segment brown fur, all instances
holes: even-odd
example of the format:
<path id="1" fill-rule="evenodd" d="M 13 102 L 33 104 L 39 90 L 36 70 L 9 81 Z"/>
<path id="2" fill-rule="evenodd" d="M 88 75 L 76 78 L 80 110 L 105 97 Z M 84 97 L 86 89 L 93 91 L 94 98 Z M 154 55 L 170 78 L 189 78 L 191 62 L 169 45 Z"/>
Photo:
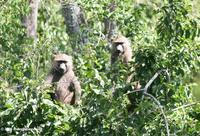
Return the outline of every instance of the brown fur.
<path id="1" fill-rule="evenodd" d="M 127 63 L 131 61 L 132 57 L 132 53 L 131 44 L 129 40 L 125 37 L 121 35 L 119 36 L 118 36 L 112 40 L 112 44 L 111 59 L 111 64 L 112 64 L 116 61 L 117 61 L 118 58 L 122 60 L 122 62 Z M 120 46 L 122 47 L 119 47 Z"/>
<path id="2" fill-rule="evenodd" d="M 81 92 L 81 88 L 80 83 L 74 73 L 73 68 L 72 57 L 65 54 L 58 54 L 54 56 L 53 65 L 53 67 L 47 78 L 45 82 L 46 84 L 50 84 L 54 83 L 56 85 L 55 96 L 56 99 L 66 104 L 74 104 L 79 102 L 80 100 Z"/>
<path id="3" fill-rule="evenodd" d="M 119 58 L 123 63 L 127 64 L 128 63 L 132 60 L 132 50 L 130 40 L 129 42 L 128 38 L 125 37 L 121 35 L 119 36 L 118 36 L 114 38 L 113 37 L 112 43 L 111 60 L 111 64 L 115 63 Z M 132 87 L 131 82 L 131 81 L 133 78 L 133 74 L 129 74 L 131 75 L 128 75 L 126 82 L 128 84 L 130 84 L 133 90 L 139 90 L 141 86 L 139 82 L 138 82 L 134 85 Z M 128 98 L 131 104 L 130 105 L 128 108 L 128 112 L 129 111 L 135 107 L 135 100 L 134 95 L 130 93 L 129 95 L 128 93 Z M 113 91 L 115 94 L 115 89 L 113 87 L 114 91 Z M 132 71 L 131 68 L 130 71 Z"/>

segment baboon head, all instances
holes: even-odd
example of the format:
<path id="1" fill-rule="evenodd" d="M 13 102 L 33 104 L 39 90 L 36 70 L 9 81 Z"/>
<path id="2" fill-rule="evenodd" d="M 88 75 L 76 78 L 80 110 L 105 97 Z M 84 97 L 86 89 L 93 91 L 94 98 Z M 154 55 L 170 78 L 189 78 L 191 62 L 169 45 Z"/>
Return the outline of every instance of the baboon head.
<path id="1" fill-rule="evenodd" d="M 118 55 L 122 55 L 123 54 L 125 50 L 125 46 L 130 46 L 130 43 L 127 38 L 121 35 L 119 36 L 117 36 L 112 39 L 112 40 L 113 49 L 118 53 L 120 54 Z"/>
<path id="2" fill-rule="evenodd" d="M 72 57 L 65 54 L 58 54 L 54 56 L 53 63 L 53 69 L 62 74 L 67 73 L 65 72 L 69 72 L 68 71 L 73 69 Z"/>
<path id="3" fill-rule="evenodd" d="M 129 39 L 121 35 L 120 35 L 118 36 L 117 36 L 111 39 L 112 44 L 111 59 L 111 64 L 112 64 L 116 61 L 118 57 L 123 60 L 124 63 L 128 63 L 130 60 L 131 62 L 132 54 L 131 44 L 129 40 L 127 40 Z"/>

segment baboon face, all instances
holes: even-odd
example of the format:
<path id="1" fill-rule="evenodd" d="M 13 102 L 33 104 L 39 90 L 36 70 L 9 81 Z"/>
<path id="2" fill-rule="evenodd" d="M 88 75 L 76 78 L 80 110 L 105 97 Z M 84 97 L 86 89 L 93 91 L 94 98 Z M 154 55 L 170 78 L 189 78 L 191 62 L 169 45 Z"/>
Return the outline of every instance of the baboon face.
<path id="1" fill-rule="evenodd" d="M 73 69 L 72 58 L 72 57 L 65 54 L 58 54 L 54 56 L 53 65 L 54 65 L 53 68 L 58 72 L 62 74 L 68 72 L 68 71 Z"/>
<path id="2" fill-rule="evenodd" d="M 131 41 L 127 40 L 129 39 L 121 35 L 120 35 L 118 36 L 117 36 L 112 39 L 111 40 L 112 44 L 111 57 L 111 64 L 112 64 L 119 58 L 125 63 L 127 63 L 131 61 L 132 55 L 131 43 L 129 42 Z"/>
<path id="3" fill-rule="evenodd" d="M 122 36 L 115 36 L 117 37 L 113 37 L 112 42 L 113 52 L 114 52 L 119 55 L 125 54 L 124 53 L 125 49 L 124 45 L 125 47 L 125 44 L 129 45 L 129 43 L 126 37 Z"/>
<path id="4" fill-rule="evenodd" d="M 121 42 L 119 43 L 113 43 L 114 48 L 113 46 L 114 49 L 113 49 L 115 53 L 119 55 L 119 56 L 123 54 L 124 52 L 124 48 L 123 44 L 125 43 Z"/>

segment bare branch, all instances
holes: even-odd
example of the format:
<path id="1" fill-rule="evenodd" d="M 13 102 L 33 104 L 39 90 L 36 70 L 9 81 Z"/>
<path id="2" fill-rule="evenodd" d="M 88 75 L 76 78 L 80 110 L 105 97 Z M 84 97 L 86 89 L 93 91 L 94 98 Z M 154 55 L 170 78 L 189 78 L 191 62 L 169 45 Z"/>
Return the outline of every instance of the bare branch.
<path id="1" fill-rule="evenodd" d="M 149 97 L 157 104 L 160 109 L 161 113 L 163 116 L 163 118 L 165 123 L 166 133 L 167 131 L 167 136 L 170 136 L 170 132 L 168 123 L 167 118 L 163 109 L 159 101 L 152 95 L 146 92 L 144 92 L 144 96 L 145 95 Z"/>
<path id="2" fill-rule="evenodd" d="M 172 109 L 172 111 L 176 111 L 184 108 L 190 107 L 195 105 L 200 104 L 200 101 L 196 101 L 198 102 L 195 102 L 183 105 L 174 109 Z"/>
<path id="3" fill-rule="evenodd" d="M 143 93 L 147 92 L 148 89 L 153 82 L 158 76 L 158 74 L 159 76 L 161 72 L 163 72 L 167 73 L 168 78 L 169 80 L 169 76 L 168 69 L 162 69 L 164 70 L 160 70 L 154 74 L 154 75 L 147 83 L 144 88 L 130 91 L 124 94 L 125 95 L 137 92 L 145 92 Z"/>
<path id="4" fill-rule="evenodd" d="M 123 95 L 126 95 L 137 92 L 143 92 L 142 101 L 144 97 L 145 96 L 150 97 L 158 106 L 160 109 L 162 116 L 163 114 L 163 120 L 164 118 L 165 125 L 167 136 L 170 136 L 170 132 L 168 122 L 166 116 L 162 107 L 159 101 L 152 95 L 148 93 L 147 92 L 147 91 L 149 87 L 153 82 L 161 73 L 162 72 L 168 73 L 167 74 L 169 80 L 169 76 L 168 69 L 162 69 L 164 70 L 160 70 L 154 74 L 154 75 L 148 82 L 145 86 L 144 88 L 131 91 L 130 91 Z"/>
<path id="5" fill-rule="evenodd" d="M 169 80 L 169 74 L 168 69 L 163 69 L 161 70 L 160 70 L 154 74 L 154 75 L 148 82 L 145 86 L 144 89 L 144 93 L 146 93 L 148 89 L 155 79 L 163 72 L 165 72 L 167 75 Z M 142 99 L 143 101 L 143 97 L 142 95 Z"/>

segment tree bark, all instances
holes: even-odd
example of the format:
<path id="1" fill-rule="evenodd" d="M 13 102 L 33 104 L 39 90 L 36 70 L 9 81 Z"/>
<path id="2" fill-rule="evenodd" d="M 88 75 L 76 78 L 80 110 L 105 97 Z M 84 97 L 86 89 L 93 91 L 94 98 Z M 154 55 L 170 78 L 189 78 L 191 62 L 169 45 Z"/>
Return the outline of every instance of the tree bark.
<path id="1" fill-rule="evenodd" d="M 23 23 L 24 27 L 25 26 L 27 30 L 27 36 L 35 39 L 37 38 L 37 22 L 38 12 L 39 0 L 29 0 L 30 14 L 24 18 Z"/>
<path id="2" fill-rule="evenodd" d="M 118 33 L 118 30 L 116 21 L 115 21 L 112 19 L 108 17 L 105 17 L 104 22 L 104 28 L 105 36 L 106 34 L 108 39 L 109 39 L 114 35 Z M 107 8 L 109 9 L 109 12 L 111 12 L 115 11 L 116 7 L 116 6 L 115 2 L 110 3 Z"/>
<path id="3" fill-rule="evenodd" d="M 83 44 L 87 43 L 88 39 L 86 34 L 82 32 L 81 27 L 81 25 L 87 24 L 86 21 L 84 14 L 84 13 L 81 7 L 79 7 L 77 3 L 73 2 L 65 3 L 66 2 L 61 2 L 62 6 L 63 14 L 65 21 L 66 26 L 66 30 L 69 36 L 75 40 L 79 44 Z"/>

